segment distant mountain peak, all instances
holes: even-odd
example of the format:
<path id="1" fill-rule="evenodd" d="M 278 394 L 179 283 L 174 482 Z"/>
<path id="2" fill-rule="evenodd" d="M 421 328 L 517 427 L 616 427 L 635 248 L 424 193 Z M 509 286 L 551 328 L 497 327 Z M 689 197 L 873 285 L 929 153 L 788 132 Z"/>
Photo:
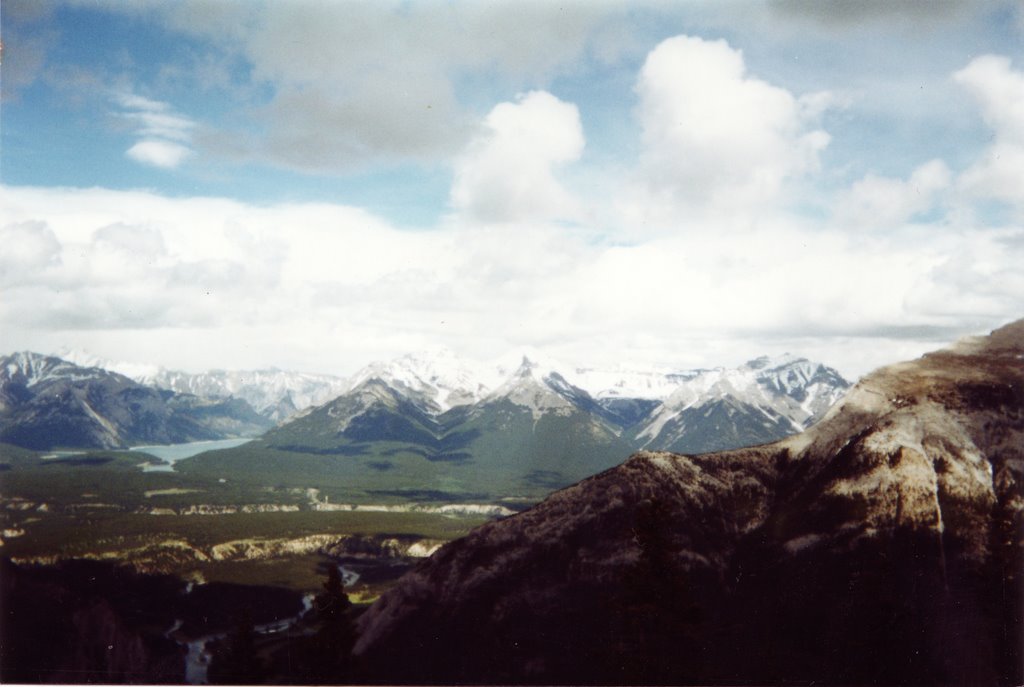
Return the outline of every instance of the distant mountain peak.
<path id="1" fill-rule="evenodd" d="M 539 362 L 530 359 L 528 356 L 524 355 L 521 360 L 520 364 L 512 376 L 518 378 L 533 377 L 535 373 L 541 370 L 541 366 Z"/>
<path id="2" fill-rule="evenodd" d="M 695 370 L 632 369 L 625 363 L 607 368 L 569 366 L 550 359 L 533 349 L 523 348 L 488 365 L 462 358 L 449 348 L 437 347 L 371 363 L 346 379 L 270 368 L 258 370 L 212 370 L 194 374 L 146 365 L 106 361 L 80 350 L 68 352 L 82 363 L 123 374 L 137 382 L 181 393 L 245 400 L 265 417 L 277 423 L 356 390 L 372 378 L 381 381 L 426 415 L 437 417 L 457 407 L 469 407 L 486 400 L 508 399 L 537 413 L 556 411 L 564 413 L 576 405 L 643 439 L 645 447 L 689 450 L 690 444 L 679 443 L 684 434 L 693 436 L 693 422 L 677 416 L 715 402 L 726 417 L 737 417 L 737 409 L 744 408 L 752 423 L 749 431 L 729 441 L 760 441 L 776 438 L 780 433 L 799 430 L 819 418 L 849 385 L 832 369 L 791 354 L 757 357 L 738 367 Z"/>
<path id="3" fill-rule="evenodd" d="M 249 405 L 240 401 L 213 401 L 188 394 L 167 393 L 134 381 L 127 376 L 98 367 L 86 367 L 54 357 L 28 351 L 0 357 L 0 441 L 35 449 L 48 449 L 58 447 L 121 448 L 142 443 L 168 443 L 255 435 L 266 429 L 268 422 L 257 415 Z"/>
<path id="4" fill-rule="evenodd" d="M 977 340 L 876 371 L 862 379 L 825 419 L 801 434 L 773 443 L 699 455 L 641 451 L 620 465 L 560 490 L 521 514 L 485 525 L 443 548 L 403 578 L 360 617 L 356 653 L 379 681 L 397 684 L 465 684 L 492 681 L 537 684 L 774 684 L 799 676 L 806 681 L 858 684 L 1021 684 L 1020 600 L 1024 471 L 1020 459 L 1024 438 L 1024 324 L 1023 320 Z M 724 414 L 735 399 L 712 399 L 703 410 Z M 828 370 L 817 370 L 808 385 L 827 384 Z"/>

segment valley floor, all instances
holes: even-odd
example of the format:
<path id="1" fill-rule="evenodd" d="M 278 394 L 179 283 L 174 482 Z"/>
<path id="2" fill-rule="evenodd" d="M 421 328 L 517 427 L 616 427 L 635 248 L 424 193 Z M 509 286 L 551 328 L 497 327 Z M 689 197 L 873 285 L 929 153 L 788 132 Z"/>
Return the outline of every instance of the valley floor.
<path id="1" fill-rule="evenodd" d="M 271 624 L 297 617 L 299 600 L 321 592 L 329 567 L 344 566 L 347 595 L 358 609 L 373 601 L 422 558 L 488 520 L 513 513 L 509 503 L 416 501 L 393 497 L 371 499 L 357 494 L 342 502 L 343 491 L 314 484 L 266 485 L 143 467 L 161 464 L 160 458 L 145 453 L 99 451 L 38 453 L 0 444 L 0 559 L 4 560 L 5 593 L 15 580 L 22 594 L 77 598 L 83 604 L 74 614 L 53 616 L 87 634 L 90 622 L 111 631 L 139 613 L 147 617 L 139 623 L 128 622 L 146 646 L 161 646 L 160 674 L 141 674 L 127 680 L 184 682 L 186 675 L 174 671 L 190 662 L 194 675 L 198 658 L 185 650 L 200 637 L 212 641 L 230 631 L 240 605 L 253 610 L 257 622 Z M 111 572 L 126 564 L 138 589 L 138 606 L 125 606 L 117 585 L 99 592 L 80 580 L 130 574 Z M 4 681 L 67 681 L 67 676 L 43 672 L 15 674 L 11 666 L 24 664 L 6 643 Z M 298 626 L 258 635 L 261 651 L 272 653 L 311 630 Z M 33 626 L 25 623 L 26 609 L 20 623 L 5 618 L 3 632 L 32 636 Z M 54 640 L 55 629 L 44 624 L 37 628 L 41 645 Z M 161 586 L 160 579 L 176 580 L 173 594 Z M 227 605 L 212 599 L 226 594 L 239 602 Z M 115 675 L 96 675 L 102 681 L 120 681 Z M 21 598 L 19 602 L 31 610 L 35 600 Z"/>

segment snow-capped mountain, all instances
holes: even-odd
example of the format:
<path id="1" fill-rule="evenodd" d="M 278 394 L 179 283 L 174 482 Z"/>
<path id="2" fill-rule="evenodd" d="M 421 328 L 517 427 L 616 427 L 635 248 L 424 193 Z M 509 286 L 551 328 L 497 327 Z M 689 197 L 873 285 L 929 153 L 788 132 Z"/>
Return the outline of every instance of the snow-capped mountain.
<path id="1" fill-rule="evenodd" d="M 33 352 L 21 351 L 0 358 L 0 384 L 6 385 L 17 384 L 29 389 L 49 380 L 60 379 L 71 381 L 82 381 L 107 377 L 110 373 L 97 367 L 89 366 L 81 366 L 57 357 L 41 355 Z"/>
<path id="2" fill-rule="evenodd" d="M 324 403 L 352 388 L 351 381 L 336 376 L 270 369 L 254 370 L 216 370 L 194 373 L 168 369 L 155 365 L 107 360 L 80 350 L 64 349 L 57 355 L 62 359 L 84 366 L 98 368 L 119 373 L 141 384 L 171 391 L 212 398 L 237 398 L 245 401 L 263 416 L 275 422 L 283 420 L 304 409 Z"/>
<path id="3" fill-rule="evenodd" d="M 640 447 L 683 452 L 718 450 L 777 439 L 804 430 L 823 416 L 831 406 L 843 396 L 850 385 L 835 370 L 806 359 L 787 355 L 775 359 L 760 357 L 737 368 L 700 371 L 687 379 L 642 421 L 634 432 Z"/>
<path id="4" fill-rule="evenodd" d="M 431 417 L 500 397 L 513 398 L 518 404 L 551 410 L 576 405 L 638 436 L 644 446 L 683 450 L 707 448 L 702 442 L 679 445 L 682 434 L 693 433 L 693 409 L 707 409 L 709 403 L 723 404 L 726 425 L 738 409 L 756 408 L 754 424 L 772 430 L 767 433 L 755 427 L 728 440 L 730 445 L 736 441 L 766 441 L 803 428 L 819 418 L 842 394 L 849 384 L 834 370 L 802 358 L 786 356 L 777 359 L 759 358 L 735 369 L 681 370 L 579 367 L 544 359 L 534 351 L 507 356 L 487 364 L 460 358 L 448 349 L 438 349 L 367 365 L 349 378 L 271 369 L 243 371 L 224 370 L 190 373 L 149 365 L 107 361 L 80 351 L 64 351 L 64 359 L 86 366 L 118 372 L 144 385 L 207 397 L 243 399 L 270 421 L 280 422 L 360 388 L 369 380 L 379 380 Z"/>
<path id="5" fill-rule="evenodd" d="M 143 443 L 171 443 L 254 435 L 266 430 L 267 422 L 243 401 L 236 399 L 209 399 L 157 389 L 140 384 L 123 375 L 96 367 L 83 367 L 56 357 L 27 352 L 0 357 L 0 440 L 32 449 L 69 448 L 122 448 Z"/>
<path id="6" fill-rule="evenodd" d="M 570 384 L 558 373 L 524 357 L 519 366 L 503 383 L 491 391 L 484 397 L 483 402 L 490 403 L 506 400 L 515 405 L 529 410 L 535 420 L 549 412 L 559 415 L 569 414 L 575 406 L 574 397 L 586 393 Z"/>
<path id="7" fill-rule="evenodd" d="M 210 397 L 231 397 L 243 399 L 268 419 L 280 421 L 303 409 L 321 404 L 348 390 L 350 384 L 342 378 L 326 375 L 272 369 L 240 371 L 214 370 L 195 374 L 171 370 L 161 369 L 157 373 L 137 378 L 142 383 L 178 392 Z"/>
<path id="8" fill-rule="evenodd" d="M 617 384 L 592 391 L 575 382 L 580 376 L 562 372 L 567 366 L 524 356 L 515 365 L 506 360 L 489 367 L 467 364 L 449 353 L 403 357 L 391 362 L 371 365 L 352 377 L 352 387 L 327 403 L 307 409 L 261 437 L 268 456 L 277 455 L 284 470 L 306 456 L 345 456 L 333 464 L 371 491 L 393 491 L 395 484 L 414 484 L 440 492 L 504 497 L 513 494 L 528 499 L 618 464 L 632 451 L 642 447 L 673 448 L 695 453 L 764 443 L 796 433 L 837 399 L 848 385 L 833 369 L 794 357 L 755 360 L 739 368 L 634 376 L 646 398 L 622 396 L 632 386 Z M 592 384 L 623 379 L 621 371 L 599 374 L 581 376 Z M 670 380 L 678 382 L 664 401 L 649 396 L 665 394 Z"/>
<path id="9" fill-rule="evenodd" d="M 95 368 L 119 374 L 144 384 L 148 382 L 142 381 L 158 374 L 163 369 L 156 364 L 121 361 L 116 361 L 97 356 L 86 350 L 64 347 L 55 352 L 52 357 L 55 357 L 83 368 Z"/>
<path id="10" fill-rule="evenodd" d="M 659 370 L 640 370 L 624 368 L 581 368 L 571 370 L 570 376 L 576 385 L 587 390 L 592 396 L 600 400 L 621 398 L 628 399 L 663 400 L 668 397 L 680 386 L 701 373 L 700 370 L 677 371 Z"/>
<path id="11" fill-rule="evenodd" d="M 515 497 L 529 499 L 617 464 L 632 448 L 620 435 L 622 430 L 602 417 L 602 409 L 587 392 L 568 383 L 561 375 L 525 358 L 506 380 L 487 391 L 445 357 L 441 362 L 442 374 L 425 360 L 401 359 L 398 364 L 372 366 L 355 378 L 357 386 L 329 402 L 306 411 L 262 436 L 260 442 L 266 449 L 263 460 L 277 459 L 284 470 L 311 455 L 344 457 L 333 461 L 336 470 L 352 475 L 352 483 L 375 493 L 394 493 L 398 486 L 446 494 L 450 501 L 470 493 L 476 498 Z"/>
<path id="12" fill-rule="evenodd" d="M 441 349 L 424 353 L 406 355 L 387 363 L 380 362 L 372 363 L 349 378 L 347 392 L 356 389 L 370 379 L 378 379 L 422 404 L 424 411 L 433 414 L 440 414 L 454 407 L 478 402 L 487 393 L 493 376 L 484 366 L 459 358 L 451 350 Z"/>
<path id="13" fill-rule="evenodd" d="M 194 374 L 136 365 L 119 365 L 77 353 L 68 354 L 105 369 L 120 368 L 135 374 L 134 380 L 153 387 L 206 397 L 244 399 L 266 418 L 285 424 L 267 440 L 288 450 L 377 452 L 394 450 L 393 442 L 411 443 L 416 454 L 429 459 L 453 455 L 451 437 L 459 434 L 460 457 L 482 452 L 505 455 L 507 446 L 517 447 L 526 456 L 530 433 L 554 431 L 544 418 L 558 418 L 570 433 L 586 438 L 580 446 L 566 445 L 565 450 L 575 456 L 599 440 L 624 452 L 637 448 L 662 449 L 696 453 L 768 442 L 799 431 L 813 423 L 841 396 L 849 384 L 833 369 L 798 357 L 758 358 L 738 368 L 682 371 L 581 368 L 541 358 L 535 351 L 485 364 L 462 359 L 443 349 L 370 364 L 348 379 L 278 370 L 214 371 Z M 608 467 L 608 457 L 600 450 L 600 467 Z M 514 425 L 520 434 L 500 436 Z M 581 464 L 571 474 L 580 476 Z"/>

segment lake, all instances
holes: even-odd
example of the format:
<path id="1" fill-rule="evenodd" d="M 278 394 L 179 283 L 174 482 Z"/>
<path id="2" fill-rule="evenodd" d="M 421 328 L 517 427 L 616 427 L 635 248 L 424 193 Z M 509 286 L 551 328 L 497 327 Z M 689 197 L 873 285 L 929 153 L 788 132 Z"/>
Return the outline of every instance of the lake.
<path id="1" fill-rule="evenodd" d="M 252 440 L 252 438 L 236 438 L 230 439 L 193 442 L 179 444 L 143 446 L 133 447 L 129 450 L 147 453 L 170 463 L 169 465 L 151 465 L 147 464 L 142 466 L 143 471 L 174 471 L 173 464 L 178 461 L 207 451 L 237 447 Z"/>

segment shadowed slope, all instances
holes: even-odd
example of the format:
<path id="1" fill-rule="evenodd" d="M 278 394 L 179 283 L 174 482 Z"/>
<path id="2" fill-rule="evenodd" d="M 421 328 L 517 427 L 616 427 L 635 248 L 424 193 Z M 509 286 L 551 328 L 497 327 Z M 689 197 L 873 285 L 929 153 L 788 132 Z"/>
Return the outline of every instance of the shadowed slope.
<path id="1" fill-rule="evenodd" d="M 1021 527 L 1024 495 L 1024 323 L 1018 322 L 984 337 L 870 374 L 820 423 L 804 433 L 768 446 L 697 456 L 639 452 L 622 465 L 555 494 L 529 512 L 483 527 L 447 546 L 405 578 L 362 617 L 359 651 L 383 681 L 644 683 L 813 680 L 835 683 L 1020 683 Z"/>

